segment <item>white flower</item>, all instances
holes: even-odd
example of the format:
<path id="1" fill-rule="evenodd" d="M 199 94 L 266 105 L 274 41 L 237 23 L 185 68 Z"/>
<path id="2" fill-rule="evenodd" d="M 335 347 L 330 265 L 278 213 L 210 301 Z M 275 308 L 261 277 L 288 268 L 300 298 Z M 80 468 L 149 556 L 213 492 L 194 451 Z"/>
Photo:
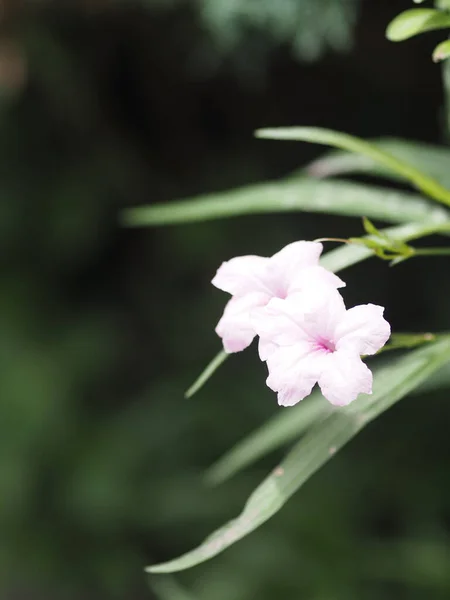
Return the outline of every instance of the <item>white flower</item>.
<path id="1" fill-rule="evenodd" d="M 333 405 L 343 406 L 352 402 L 361 393 L 372 394 L 372 373 L 359 356 L 374 354 L 385 344 L 390 335 L 390 325 L 383 317 L 383 307 L 370 304 L 357 306 L 347 310 L 339 292 L 319 284 L 300 294 L 294 294 L 283 300 L 273 299 L 263 308 L 252 310 L 252 322 L 254 329 L 260 337 L 264 352 L 262 359 L 267 360 L 269 374 L 266 385 L 278 393 L 279 405 L 292 406 L 310 394 L 313 387 L 317 381 L 325 398 Z"/>
<path id="2" fill-rule="evenodd" d="M 318 285 L 333 289 L 346 285 L 336 275 L 319 266 L 319 258 L 323 248 L 322 244 L 315 242 L 299 241 L 288 245 L 270 258 L 255 256 L 243 256 L 234 258 L 222 264 L 211 283 L 218 288 L 232 295 L 216 328 L 217 334 L 222 338 L 225 351 L 229 353 L 241 351 L 249 346 L 256 334 L 250 315 L 253 309 L 264 306 L 274 298 L 284 299 L 293 293 L 302 292 Z M 271 341 L 260 343 L 260 352 L 264 355 L 272 350 Z"/>

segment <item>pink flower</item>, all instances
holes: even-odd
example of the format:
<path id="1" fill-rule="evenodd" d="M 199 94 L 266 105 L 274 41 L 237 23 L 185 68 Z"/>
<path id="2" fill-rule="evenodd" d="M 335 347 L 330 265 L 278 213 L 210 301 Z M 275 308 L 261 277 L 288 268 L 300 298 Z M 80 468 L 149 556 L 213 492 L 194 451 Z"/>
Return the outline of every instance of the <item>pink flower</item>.
<path id="1" fill-rule="evenodd" d="M 241 351 L 249 346 L 256 334 L 250 316 L 251 311 L 256 308 L 265 306 L 273 298 L 283 299 L 294 293 L 303 291 L 318 284 L 335 289 L 346 285 L 336 275 L 319 266 L 319 258 L 323 248 L 321 243 L 300 241 L 288 245 L 270 258 L 249 255 L 234 258 L 221 265 L 212 281 L 216 287 L 232 295 L 216 328 L 216 333 L 222 338 L 225 351 L 229 353 Z M 271 347 L 269 342 L 267 352 Z"/>
<path id="2" fill-rule="evenodd" d="M 344 406 L 355 400 L 360 393 L 372 394 L 372 373 L 359 356 L 374 354 L 385 344 L 390 335 L 390 325 L 383 317 L 384 308 L 371 304 L 357 306 L 347 310 L 338 290 L 324 290 L 323 286 L 317 286 L 300 295 L 295 294 L 284 300 L 272 299 L 265 308 L 252 310 L 252 322 L 257 333 L 270 350 L 266 355 L 269 374 L 267 381 L 268 387 L 277 392 L 279 405 L 292 406 L 310 394 L 313 387 L 317 381 L 325 398 L 333 405 Z"/>

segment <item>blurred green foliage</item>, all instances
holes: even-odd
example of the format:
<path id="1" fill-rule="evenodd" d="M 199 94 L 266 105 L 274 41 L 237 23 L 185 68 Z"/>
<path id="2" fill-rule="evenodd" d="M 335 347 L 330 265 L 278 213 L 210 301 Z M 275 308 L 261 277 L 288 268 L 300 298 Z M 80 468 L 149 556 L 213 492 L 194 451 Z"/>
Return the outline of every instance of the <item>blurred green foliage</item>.
<path id="1" fill-rule="evenodd" d="M 291 45 L 295 56 L 305 60 L 316 60 L 327 47 L 336 50 L 349 50 L 358 0 L 322 0 L 318 2 L 310 2 L 310 0 L 280 0 L 276 3 L 266 0 L 256 2 L 252 0 L 200 0 L 198 4 L 201 17 L 220 47 L 224 49 L 232 49 L 239 45 L 252 30 L 260 31 L 275 44 L 286 43 Z"/>
<path id="2" fill-rule="evenodd" d="M 84 11 L 102 2 L 17 12 L 4 25 L 0 46 L 0 245 L 1 249 L 0 340 L 0 597 L 5 600 L 142 599 L 152 597 L 142 567 L 187 550 L 220 523 L 237 513 L 247 495 L 284 453 L 271 457 L 220 489 L 205 488 L 202 477 L 206 468 L 225 450 L 277 411 L 274 397 L 264 385 L 264 372 L 253 351 L 228 360 L 205 389 L 190 401 L 182 398 L 185 390 L 220 345 L 212 331 L 225 299 L 207 283 L 222 260 L 241 253 L 270 254 L 294 238 L 359 234 L 361 224 L 346 218 L 298 215 L 247 217 L 234 221 L 139 232 L 122 230 L 116 221 L 119 208 L 233 186 L 284 174 L 317 154 L 311 148 L 270 149 L 250 137 L 254 127 L 277 123 L 314 122 L 367 135 L 399 135 L 436 141 L 440 85 L 419 45 L 404 53 L 387 45 L 372 53 L 373 29 L 377 23 L 381 40 L 386 22 L 405 5 L 400 0 L 384 8 L 376 1 L 368 3 L 358 51 L 342 60 L 328 54 L 327 61 L 303 68 L 291 59 L 290 43 L 304 49 L 284 13 L 273 15 L 270 1 L 255 27 L 262 32 L 269 74 L 265 88 L 246 88 L 219 70 L 207 82 L 186 75 L 185 57 L 200 54 L 208 64 L 210 45 L 199 47 L 198 30 L 183 7 L 173 3 L 171 14 L 140 9 L 137 2 L 110 10 Z M 319 600 L 439 599 L 449 597 L 448 546 L 450 505 L 447 394 L 443 392 L 405 401 L 372 426 L 308 484 L 274 520 L 213 562 L 179 578 L 193 598 L 208 600 L 296 598 Z M 438 260 L 400 267 L 393 275 L 381 264 L 362 265 L 348 273 L 350 301 L 385 303 L 398 330 L 449 328 L 447 262 Z M 233 3 L 220 2 L 226 17 L 239 34 L 225 34 L 241 63 L 249 25 Z M 323 33 L 320 49 L 344 38 L 325 27 L 325 15 L 315 30 Z M 173 585 L 156 590 L 166 600 L 176 600 Z M 342 33 L 351 21 L 331 20 Z M 405 300 L 405 291 L 418 282 L 413 299 Z M 308 1 L 297 2 L 299 20 Z"/>
<path id="3" fill-rule="evenodd" d="M 254 77 L 256 73 L 264 70 L 270 59 L 270 53 L 281 44 L 290 48 L 294 57 L 307 62 L 314 61 L 321 57 L 326 50 L 347 51 L 351 48 L 358 9 L 360 0 L 320 0 L 313 2 L 309 0 L 258 0 L 140 0 L 151 8 L 166 9 L 182 8 L 190 10 L 200 22 L 207 35 L 196 47 L 190 58 L 189 64 L 191 68 L 208 73 L 214 72 L 225 60 L 230 59 L 234 69 L 248 77 Z"/>

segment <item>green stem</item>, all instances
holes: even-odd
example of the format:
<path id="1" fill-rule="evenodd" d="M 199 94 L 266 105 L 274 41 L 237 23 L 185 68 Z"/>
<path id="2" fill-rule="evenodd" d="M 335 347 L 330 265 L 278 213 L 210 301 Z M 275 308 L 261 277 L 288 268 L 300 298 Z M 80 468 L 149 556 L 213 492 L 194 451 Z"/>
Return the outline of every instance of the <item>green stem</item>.
<path id="1" fill-rule="evenodd" d="M 333 238 L 326 237 L 322 238 L 318 238 L 313 241 L 318 243 L 325 242 L 334 242 L 348 244 L 354 243 L 349 239 L 339 238 Z"/>
<path id="2" fill-rule="evenodd" d="M 450 248 L 423 248 L 425 249 L 419 248 L 420 249 L 414 248 L 414 252 L 413 256 L 446 256 L 450 255 Z"/>

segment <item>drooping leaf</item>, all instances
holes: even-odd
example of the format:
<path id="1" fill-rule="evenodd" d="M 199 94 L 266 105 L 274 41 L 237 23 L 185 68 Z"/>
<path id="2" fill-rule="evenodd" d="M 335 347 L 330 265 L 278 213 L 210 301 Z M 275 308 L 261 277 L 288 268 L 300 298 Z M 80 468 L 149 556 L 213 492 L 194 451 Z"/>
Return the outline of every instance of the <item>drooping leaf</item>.
<path id="1" fill-rule="evenodd" d="M 237 473 L 271 452 L 296 440 L 315 422 L 327 415 L 332 410 L 329 404 L 322 402 L 320 391 L 314 391 L 308 399 L 300 403 L 289 411 L 279 411 L 263 425 L 239 442 L 206 471 L 206 480 L 213 485 L 222 483 Z M 420 386 L 409 393 L 413 394 L 436 390 L 450 385 L 450 363 L 447 363 Z M 412 334 L 406 335 L 392 334 L 393 348 L 412 348 L 431 343 L 436 340 L 436 336 L 432 334 Z"/>
<path id="2" fill-rule="evenodd" d="M 419 196 L 404 192 L 348 182 L 336 182 L 320 181 L 305 177 L 300 177 L 248 186 L 184 200 L 127 209 L 122 213 L 122 220 L 125 225 L 134 227 L 172 225 L 253 214 L 302 211 L 350 216 L 366 216 L 373 219 L 396 223 L 429 219 L 431 214 L 445 214 L 441 208 L 432 206 Z"/>
<path id="3" fill-rule="evenodd" d="M 205 477 L 207 482 L 214 485 L 221 483 L 260 458 L 266 454 L 290 441 L 297 439 L 317 421 L 331 412 L 331 405 L 325 402 L 319 392 L 315 391 L 310 397 L 302 402 L 290 411 L 280 411 L 265 424 L 236 445 L 207 470 Z"/>
<path id="4" fill-rule="evenodd" d="M 450 202 L 450 190 L 446 189 L 437 181 L 411 164 L 401 160 L 372 143 L 354 136 L 342 132 L 314 127 L 282 127 L 278 128 L 268 128 L 260 129 L 255 132 L 256 137 L 265 139 L 291 141 L 302 141 L 331 146 L 366 156 L 386 168 L 392 171 L 432 198 L 449 206 Z"/>
<path id="5" fill-rule="evenodd" d="M 450 15 L 446 12 L 435 9 L 421 8 L 406 10 L 393 19 L 388 26 L 386 32 L 386 36 L 389 40 L 394 42 L 403 41 L 422 33 L 432 30 L 450 28 Z"/>
<path id="6" fill-rule="evenodd" d="M 429 333 L 392 333 L 388 344 L 381 349 L 379 353 L 389 350 L 404 348 L 413 348 L 422 345 L 432 343 L 438 339 L 437 334 Z"/>
<path id="7" fill-rule="evenodd" d="M 450 363 L 446 363 L 437 371 L 422 384 L 417 389 L 417 393 L 435 392 L 442 389 L 446 389 L 450 387 Z"/>
<path id="8" fill-rule="evenodd" d="M 450 188 L 450 170 L 448 166 L 450 162 L 450 149 L 446 147 L 408 140 L 389 138 L 371 140 L 376 146 L 403 161 L 407 162 L 436 180 L 445 187 Z M 356 154 L 345 151 L 333 150 L 308 165 L 304 170 L 308 174 L 314 177 L 323 178 L 333 176 L 358 173 L 401 181 L 405 178 L 366 155 Z"/>
<path id="9" fill-rule="evenodd" d="M 450 339 L 447 338 L 414 351 L 378 371 L 374 379 L 374 396 L 362 396 L 347 408 L 334 410 L 322 420 L 316 423 L 294 447 L 281 464 L 252 493 L 240 515 L 212 534 L 197 548 L 172 561 L 150 567 L 146 570 L 152 573 L 165 573 L 178 571 L 192 567 L 215 556 L 252 531 L 273 516 L 302 485 L 345 444 L 367 424 L 423 382 L 450 359 Z"/>

